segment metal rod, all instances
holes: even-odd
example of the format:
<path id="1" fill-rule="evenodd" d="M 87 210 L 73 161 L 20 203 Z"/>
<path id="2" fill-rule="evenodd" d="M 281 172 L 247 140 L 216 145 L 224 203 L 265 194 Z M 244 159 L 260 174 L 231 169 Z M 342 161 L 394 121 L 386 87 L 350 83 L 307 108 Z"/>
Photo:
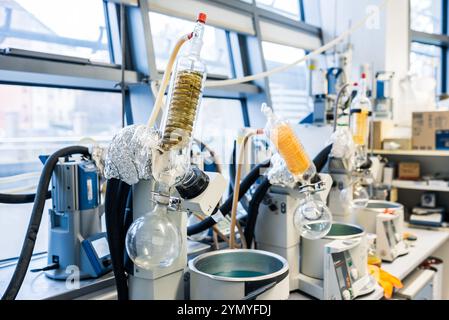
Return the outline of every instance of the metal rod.
<path id="1" fill-rule="evenodd" d="M 126 102 L 125 81 L 125 74 L 126 52 L 126 44 L 125 33 L 126 35 L 125 26 L 125 7 L 123 2 L 121 2 L 120 7 L 120 22 L 121 44 L 121 80 L 120 84 L 122 101 L 122 128 L 125 127 L 125 113 L 126 105 L 125 107 Z"/>
<path id="2" fill-rule="evenodd" d="M 335 101 L 334 108 L 334 115 L 333 132 L 335 132 L 337 127 L 338 113 L 338 107 L 341 96 L 344 91 L 350 84 L 351 83 L 345 83 L 339 91 L 337 97 Z"/>

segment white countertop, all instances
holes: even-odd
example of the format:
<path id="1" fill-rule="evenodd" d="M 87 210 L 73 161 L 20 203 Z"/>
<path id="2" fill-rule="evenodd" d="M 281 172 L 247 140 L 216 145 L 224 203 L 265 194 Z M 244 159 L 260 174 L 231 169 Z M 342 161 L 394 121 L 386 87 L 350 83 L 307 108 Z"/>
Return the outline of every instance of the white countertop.
<path id="1" fill-rule="evenodd" d="M 109 295 L 111 288 L 115 288 L 115 282 L 112 271 L 109 273 L 97 279 L 91 279 L 81 280 L 79 287 L 67 286 L 65 281 L 48 279 L 43 272 L 32 273 L 28 271 L 17 297 L 18 300 L 64 299 L 76 299 L 93 294 L 97 296 L 102 292 L 98 292 L 105 289 Z M 0 264 L 0 296 L 6 290 L 15 268 L 15 260 L 8 263 Z M 189 255 L 194 256 L 206 251 L 210 246 L 188 240 Z M 33 257 L 30 263 L 29 269 L 40 268 L 47 265 L 47 258 L 46 254 L 40 254 Z"/>
<path id="2" fill-rule="evenodd" d="M 420 265 L 425 259 L 433 254 L 443 243 L 449 239 L 449 231 L 441 230 L 430 230 L 406 227 L 403 232 L 408 232 L 418 237 L 416 241 L 410 242 L 409 253 L 403 256 L 399 257 L 392 263 L 382 262 L 382 269 L 402 280 Z M 359 300 L 377 300 L 383 298 L 383 289 L 379 286 L 373 293 L 359 298 Z M 315 299 L 298 291 L 290 294 L 289 300 L 308 300 Z"/>
<path id="3" fill-rule="evenodd" d="M 408 232 L 417 236 L 417 241 L 410 242 L 409 253 L 403 256 L 398 257 L 393 263 L 383 262 L 381 268 L 402 280 L 424 261 L 428 257 L 434 253 L 443 243 L 449 239 L 449 231 L 428 230 L 408 227 L 404 228 L 404 232 Z"/>

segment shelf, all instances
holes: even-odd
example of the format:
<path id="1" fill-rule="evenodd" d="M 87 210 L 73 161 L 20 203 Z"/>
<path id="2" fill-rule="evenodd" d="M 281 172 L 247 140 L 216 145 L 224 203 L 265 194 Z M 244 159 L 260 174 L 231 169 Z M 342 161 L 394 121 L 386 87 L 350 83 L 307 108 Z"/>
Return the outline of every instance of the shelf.
<path id="1" fill-rule="evenodd" d="M 410 156 L 420 156 L 441 157 L 449 157 L 449 150 L 386 150 L 376 149 L 372 151 L 374 154 L 387 155 L 391 155 Z"/>
<path id="2" fill-rule="evenodd" d="M 433 186 L 429 185 L 424 182 L 420 182 L 404 180 L 393 180 L 392 182 L 392 186 L 401 189 L 421 190 L 425 191 L 444 192 L 449 192 L 449 186 L 444 187 L 440 186 Z"/>

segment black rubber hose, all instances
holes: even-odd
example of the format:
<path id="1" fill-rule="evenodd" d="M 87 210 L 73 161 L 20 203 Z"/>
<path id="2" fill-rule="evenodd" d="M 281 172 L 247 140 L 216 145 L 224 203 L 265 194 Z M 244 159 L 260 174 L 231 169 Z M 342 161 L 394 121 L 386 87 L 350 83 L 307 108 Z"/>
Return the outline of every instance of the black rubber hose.
<path id="1" fill-rule="evenodd" d="M 0 203 L 5 204 L 18 204 L 33 203 L 35 200 L 36 194 L 6 194 L 0 193 Z M 45 198 L 46 199 L 51 199 L 51 191 L 47 191 Z"/>
<path id="2" fill-rule="evenodd" d="M 259 185 L 254 193 L 252 198 L 249 204 L 248 214 L 247 225 L 244 231 L 246 242 L 249 248 L 250 248 L 254 238 L 254 233 L 258 215 L 259 211 L 260 204 L 262 201 L 271 185 L 268 178 L 265 176 L 260 185 Z"/>
<path id="3" fill-rule="evenodd" d="M 28 227 L 19 258 L 12 278 L 1 300 L 13 300 L 16 298 L 27 272 L 34 248 L 42 217 L 48 189 L 51 179 L 53 171 L 59 159 L 60 158 L 75 154 L 89 155 L 88 148 L 80 146 L 71 146 L 59 150 L 52 154 L 46 161 L 40 177 L 36 193 L 36 198 L 33 207 Z"/>
<path id="4" fill-rule="evenodd" d="M 124 228 L 126 205 L 130 188 L 130 186 L 123 182 L 117 179 L 110 179 L 107 183 L 105 202 L 105 216 L 108 239 L 113 270 L 115 278 L 118 300 L 128 300 L 129 297 L 127 279 L 125 271 L 124 259 L 125 241 L 125 232 Z"/>
<path id="5" fill-rule="evenodd" d="M 127 231 L 133 222 L 133 196 L 132 189 L 131 189 L 128 195 L 125 212 L 124 219 L 124 230 L 126 230 Z"/>
<path id="6" fill-rule="evenodd" d="M 328 160 L 330 152 L 331 152 L 333 144 L 330 144 L 321 151 L 319 153 L 313 160 L 313 162 L 315 166 L 318 173 L 322 171 Z"/>
<path id="7" fill-rule="evenodd" d="M 249 189 L 257 180 L 262 174 L 261 169 L 266 168 L 270 166 L 270 159 L 269 159 L 255 166 L 247 175 L 242 181 L 240 186 L 239 197 L 239 201 Z M 217 222 L 211 217 L 209 217 L 204 220 L 194 225 L 188 227 L 187 234 L 189 236 L 202 232 L 212 227 Z M 223 215 L 227 215 L 232 209 L 233 193 L 231 193 L 228 198 L 219 209 Z"/>

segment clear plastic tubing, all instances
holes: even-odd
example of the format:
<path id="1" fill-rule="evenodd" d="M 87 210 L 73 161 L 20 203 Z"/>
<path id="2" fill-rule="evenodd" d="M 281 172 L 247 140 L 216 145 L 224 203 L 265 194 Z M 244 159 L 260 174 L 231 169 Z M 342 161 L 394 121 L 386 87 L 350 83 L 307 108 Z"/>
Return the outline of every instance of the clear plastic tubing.
<path id="1" fill-rule="evenodd" d="M 164 115 L 161 128 L 162 135 L 161 148 L 165 151 L 182 148 L 190 143 L 194 126 L 202 96 L 203 89 L 206 76 L 206 67 L 200 58 L 200 54 L 203 43 L 204 26 L 206 21 L 206 14 L 200 13 L 198 17 L 196 25 L 193 32 L 193 37 L 190 41 L 190 48 L 186 54 L 178 59 L 172 78 L 167 103 L 168 107 Z"/>

